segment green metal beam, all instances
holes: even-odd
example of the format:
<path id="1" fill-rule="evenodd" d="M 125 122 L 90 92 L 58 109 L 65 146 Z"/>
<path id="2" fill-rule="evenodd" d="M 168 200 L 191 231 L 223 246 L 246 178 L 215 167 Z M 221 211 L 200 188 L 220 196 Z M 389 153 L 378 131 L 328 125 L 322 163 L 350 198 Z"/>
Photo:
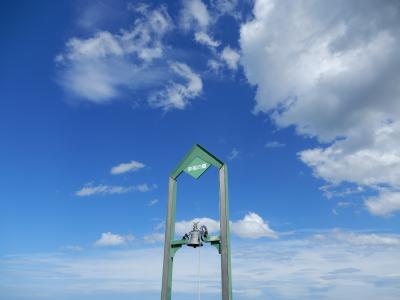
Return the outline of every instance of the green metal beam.
<path id="1" fill-rule="evenodd" d="M 187 244 L 187 240 L 174 240 L 177 179 L 184 170 L 195 160 L 192 165 L 196 165 L 200 159 L 207 163 L 215 167 L 219 170 L 220 195 L 220 237 L 209 237 L 205 242 L 210 244 L 216 248 L 221 256 L 221 272 L 222 300 L 232 300 L 231 254 L 230 247 L 230 234 L 229 213 L 228 196 L 227 173 L 227 167 L 224 163 L 201 146 L 196 143 L 186 155 L 175 170 L 171 173 L 169 181 L 169 187 L 168 208 L 166 226 L 164 252 L 164 258 L 162 284 L 161 300 L 171 300 L 173 262 L 176 253 L 181 247 Z M 194 178 L 198 179 L 201 175 L 200 173 L 195 174 L 190 173 Z M 194 171 L 198 172 L 199 168 Z M 191 166 L 186 172 L 192 168 Z"/>
<path id="2" fill-rule="evenodd" d="M 198 157 L 210 164 L 214 166 L 218 169 L 220 169 L 224 164 L 223 162 L 213 155 L 204 148 L 198 144 L 195 144 L 191 149 L 186 155 L 182 161 L 179 164 L 175 170 L 171 173 L 170 177 L 174 178 L 172 179 L 177 179 L 179 176 L 190 163 L 197 157 Z"/>

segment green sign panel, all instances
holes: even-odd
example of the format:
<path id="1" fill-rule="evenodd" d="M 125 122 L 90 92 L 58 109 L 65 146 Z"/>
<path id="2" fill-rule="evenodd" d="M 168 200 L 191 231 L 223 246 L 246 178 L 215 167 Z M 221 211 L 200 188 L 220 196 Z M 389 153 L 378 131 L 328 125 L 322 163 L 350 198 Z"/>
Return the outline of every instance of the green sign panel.
<path id="1" fill-rule="evenodd" d="M 191 163 L 185 168 L 185 172 L 190 175 L 196 179 L 198 179 L 210 166 L 211 165 L 198 157 L 194 158 Z"/>

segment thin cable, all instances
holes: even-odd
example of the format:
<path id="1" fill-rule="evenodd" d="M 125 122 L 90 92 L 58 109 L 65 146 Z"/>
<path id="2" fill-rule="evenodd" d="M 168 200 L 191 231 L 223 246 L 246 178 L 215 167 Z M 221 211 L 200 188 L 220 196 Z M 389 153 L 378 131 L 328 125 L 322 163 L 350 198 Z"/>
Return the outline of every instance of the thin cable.
<path id="1" fill-rule="evenodd" d="M 199 248 L 198 253 L 198 300 L 200 300 L 201 295 L 201 291 L 200 286 L 201 288 L 200 281 L 200 272 L 201 260 L 200 251 L 201 247 L 197 247 Z"/>

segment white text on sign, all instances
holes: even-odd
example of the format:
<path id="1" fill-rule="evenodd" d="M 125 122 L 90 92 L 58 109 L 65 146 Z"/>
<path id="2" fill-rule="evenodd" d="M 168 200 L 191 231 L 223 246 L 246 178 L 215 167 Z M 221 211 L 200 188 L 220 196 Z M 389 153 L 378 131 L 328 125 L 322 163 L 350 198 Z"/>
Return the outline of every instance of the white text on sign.
<path id="1" fill-rule="evenodd" d="M 187 169 L 188 172 L 195 171 L 202 169 L 206 169 L 207 168 L 207 164 L 205 163 L 201 164 L 195 165 L 192 166 L 189 166 Z"/>

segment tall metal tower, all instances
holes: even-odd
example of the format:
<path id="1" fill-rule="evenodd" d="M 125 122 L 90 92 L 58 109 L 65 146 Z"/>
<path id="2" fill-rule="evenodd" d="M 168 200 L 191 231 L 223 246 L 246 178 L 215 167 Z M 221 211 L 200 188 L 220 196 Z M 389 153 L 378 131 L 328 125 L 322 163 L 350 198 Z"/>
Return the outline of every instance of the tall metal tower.
<path id="1" fill-rule="evenodd" d="M 202 242 L 209 243 L 217 248 L 221 258 L 221 274 L 222 300 L 232 300 L 231 264 L 230 241 L 229 209 L 228 202 L 227 177 L 227 166 L 220 160 L 196 143 L 186 155 L 175 170 L 171 174 L 169 178 L 169 185 L 168 206 L 165 237 L 162 286 L 161 300 L 171 300 L 173 262 L 175 253 L 184 245 L 194 247 L 201 246 Z M 211 166 L 216 167 L 219 171 L 219 176 L 220 222 L 220 236 L 214 237 L 210 237 L 201 230 L 198 229 L 196 223 L 193 229 L 186 238 L 175 240 L 175 221 L 176 201 L 177 179 L 184 172 L 197 179 Z M 193 242 L 193 237 L 198 237 L 198 241 Z"/>

